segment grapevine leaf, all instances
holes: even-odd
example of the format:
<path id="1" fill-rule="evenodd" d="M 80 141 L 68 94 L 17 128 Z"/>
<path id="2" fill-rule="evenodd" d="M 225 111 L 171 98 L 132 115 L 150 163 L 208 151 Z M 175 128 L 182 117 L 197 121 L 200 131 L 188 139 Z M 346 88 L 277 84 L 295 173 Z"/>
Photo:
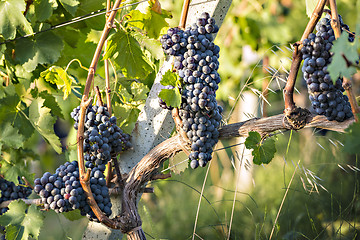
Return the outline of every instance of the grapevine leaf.
<path id="1" fill-rule="evenodd" d="M 32 34 L 33 32 L 32 28 L 30 24 L 26 19 L 23 14 L 25 10 L 25 2 L 22 0 L 2 0 L 0 3 L 0 34 L 6 39 L 14 39 L 16 35 L 16 29 L 19 28 L 27 34 Z"/>
<path id="2" fill-rule="evenodd" d="M 48 19 L 53 13 L 53 9 L 56 9 L 58 6 L 56 0 L 35 0 L 34 2 L 35 14 L 37 18 L 38 21 L 42 22 Z"/>
<path id="3" fill-rule="evenodd" d="M 312 16 L 313 11 L 314 11 L 318 1 L 316 0 L 305 0 L 306 4 L 306 13 L 309 18 Z"/>
<path id="4" fill-rule="evenodd" d="M 13 182 L 17 184 L 18 183 L 18 177 L 22 177 L 23 176 L 30 181 L 33 179 L 34 174 L 29 174 L 26 168 L 23 160 L 19 161 L 19 159 L 0 160 L 0 162 L 2 166 L 0 169 L 1 174 L 8 180 Z M 11 152 L 14 153 L 14 156 L 20 156 L 15 152 Z"/>
<path id="5" fill-rule="evenodd" d="M 33 205 L 29 207 L 21 200 L 17 200 L 10 203 L 8 211 L 0 217 L 0 225 L 6 226 L 6 235 L 7 239 L 18 239 L 25 240 L 31 237 L 37 239 L 39 235 L 41 226 L 43 225 L 43 217 L 42 213 L 38 210 L 36 206 Z"/>
<path id="6" fill-rule="evenodd" d="M 45 106 L 51 109 L 51 112 L 55 115 L 61 118 L 64 118 L 62 111 L 62 110 L 59 105 L 54 96 L 50 94 L 46 91 L 42 91 L 39 95 L 41 98 L 45 99 L 44 103 L 44 107 Z"/>
<path id="7" fill-rule="evenodd" d="M 123 131 L 130 134 L 135 126 L 135 121 L 136 123 L 140 111 L 137 107 L 129 104 L 123 104 L 115 103 L 115 105 L 113 109 L 115 116 L 117 116 L 118 121 L 118 125 L 120 126 Z"/>
<path id="8" fill-rule="evenodd" d="M 136 38 L 140 45 L 145 49 L 150 52 L 151 55 L 156 59 L 161 60 L 159 59 L 164 59 L 164 52 L 163 52 L 161 43 L 158 40 L 150 38 L 149 37 L 138 32 L 134 32 L 132 35 Z"/>
<path id="9" fill-rule="evenodd" d="M 352 154 L 356 154 L 360 153 L 360 141 L 358 140 L 360 135 L 360 123 L 353 123 L 353 124 L 349 126 L 350 127 L 346 129 L 346 133 L 344 148 L 343 148 L 345 152 Z"/>
<path id="10" fill-rule="evenodd" d="M 253 157 L 253 162 L 258 165 L 262 164 L 263 163 L 268 164 L 274 157 L 274 155 L 276 151 L 275 142 L 273 139 L 269 138 L 265 140 L 262 140 L 260 134 L 256 132 L 249 132 L 249 135 L 246 140 L 245 143 L 246 148 L 251 149 L 253 149 L 252 153 Z"/>
<path id="11" fill-rule="evenodd" d="M 81 211 L 77 209 L 72 211 L 66 212 L 64 212 L 63 215 L 68 219 L 71 221 L 79 220 L 79 219 L 83 218 L 83 217 L 80 212 Z"/>
<path id="12" fill-rule="evenodd" d="M 170 70 L 168 70 L 163 76 L 160 82 L 163 86 L 167 86 L 170 85 L 175 87 L 177 83 L 178 79 L 178 75 L 174 72 L 173 72 Z"/>
<path id="13" fill-rule="evenodd" d="M 163 9 L 161 14 L 158 13 L 152 10 L 150 6 L 149 7 L 145 9 L 145 13 L 143 13 L 138 10 L 134 10 L 129 13 L 130 17 L 131 15 L 130 21 L 128 21 L 129 25 L 139 28 L 147 32 L 147 34 L 150 38 L 154 38 L 157 39 L 160 35 L 162 28 L 167 27 L 168 27 L 168 24 L 165 19 L 167 18 L 171 18 L 173 16 Z"/>
<path id="14" fill-rule="evenodd" d="M 22 102 L 16 92 L 14 85 L 6 87 L 5 97 L 0 100 L 0 105 L 2 106 L 0 109 L 0 120 L 3 124 L 0 127 L 0 142 L 3 141 L 7 145 L 16 149 L 23 146 L 23 142 L 27 139 L 33 134 L 34 130 L 30 123 L 23 114 L 26 109 L 23 111 L 18 108 L 18 104 L 20 106 Z"/>
<path id="15" fill-rule="evenodd" d="M 57 66 L 52 66 L 46 70 L 42 72 L 41 72 L 40 76 L 47 81 L 51 83 L 57 85 L 58 89 L 62 89 L 64 93 L 63 99 L 65 100 L 71 92 L 71 88 L 72 82 L 75 82 L 75 80 L 72 76 L 68 75 L 66 71 L 62 68 Z"/>
<path id="16" fill-rule="evenodd" d="M 134 82 L 131 83 L 131 92 L 134 97 L 133 98 L 134 101 L 137 101 L 146 100 L 149 89 L 145 84 L 134 81 Z"/>
<path id="17" fill-rule="evenodd" d="M 101 37 L 102 31 L 98 31 L 93 29 L 91 29 L 89 33 L 88 33 L 86 38 L 86 42 L 91 42 L 95 44 L 99 44 L 98 43 Z"/>
<path id="18" fill-rule="evenodd" d="M 31 72 L 36 68 L 38 64 L 51 64 L 58 60 L 59 57 L 63 48 L 63 43 L 60 37 L 51 32 L 46 32 L 35 36 L 33 40 L 28 38 L 17 41 L 15 49 L 16 55 L 16 59 L 22 64 L 26 71 Z"/>
<path id="19" fill-rule="evenodd" d="M 253 149 L 257 148 L 259 143 L 260 143 L 261 139 L 261 137 L 259 133 L 257 132 L 251 131 L 250 133 L 249 131 L 249 136 L 247 137 L 245 141 L 245 145 L 247 149 Z"/>
<path id="20" fill-rule="evenodd" d="M 181 101 L 181 96 L 180 92 L 178 88 L 173 88 L 175 89 L 162 89 L 159 94 L 158 96 L 165 102 L 167 106 L 178 107 L 180 107 Z"/>
<path id="21" fill-rule="evenodd" d="M 121 30 L 111 36 L 109 40 L 104 58 L 107 59 L 111 57 L 115 57 L 115 63 L 121 68 L 123 72 L 126 77 L 130 77 L 145 78 L 153 69 L 149 64 L 146 56 L 142 50 L 140 46 L 138 41 L 128 32 L 126 32 Z"/>
<path id="22" fill-rule="evenodd" d="M 17 149 L 23 146 L 25 140 L 24 136 L 20 134 L 18 129 L 13 127 L 10 122 L 5 122 L 0 125 L 0 141 L 7 145 L 8 146 Z"/>
<path id="23" fill-rule="evenodd" d="M 54 125 L 56 121 L 56 118 L 51 115 L 50 112 L 51 110 L 48 108 L 43 106 L 45 100 L 39 98 L 34 100 L 33 101 L 30 106 L 29 113 L 29 119 L 34 127 L 43 137 L 52 146 L 56 152 L 60 154 L 62 150 L 61 151 L 61 146 L 59 138 L 55 135 L 54 130 Z"/>
<path id="24" fill-rule="evenodd" d="M 133 98 L 133 97 L 123 85 L 120 85 L 119 88 L 119 92 L 118 92 L 124 102 L 132 102 Z"/>
<path id="25" fill-rule="evenodd" d="M 349 34 L 344 31 L 341 35 L 334 43 L 330 51 L 334 53 L 332 61 L 328 67 L 328 70 L 330 74 L 331 79 L 335 82 L 338 78 L 343 76 L 349 78 L 356 72 L 356 68 L 348 65 L 345 59 L 346 58 L 349 62 L 354 63 L 359 60 L 359 56 L 357 52 L 357 40 L 353 43 L 349 42 L 348 39 Z"/>
<path id="26" fill-rule="evenodd" d="M 79 16 L 85 15 L 89 13 L 97 10 L 102 9 L 105 7 L 105 2 L 103 1 L 85 0 L 81 0 L 81 4 L 78 5 L 77 11 L 76 15 Z M 102 30 L 103 30 L 105 22 L 105 18 L 103 17 L 97 17 L 93 18 L 90 18 L 85 21 L 82 21 L 82 24 L 86 24 L 87 26 L 91 26 L 91 29 Z"/>
<path id="27" fill-rule="evenodd" d="M 59 0 L 59 1 L 65 9 L 67 11 L 73 16 L 74 16 L 77 10 L 77 8 L 80 2 L 76 0 Z"/>

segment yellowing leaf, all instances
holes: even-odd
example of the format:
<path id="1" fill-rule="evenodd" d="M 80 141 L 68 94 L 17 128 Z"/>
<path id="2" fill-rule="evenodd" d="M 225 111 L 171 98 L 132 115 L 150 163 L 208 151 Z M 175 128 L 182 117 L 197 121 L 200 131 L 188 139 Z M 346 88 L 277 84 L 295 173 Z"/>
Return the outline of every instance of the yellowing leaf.
<path id="1" fill-rule="evenodd" d="M 51 83 L 56 85 L 58 89 L 62 89 L 64 93 L 64 97 L 62 98 L 66 99 L 70 93 L 71 91 L 71 87 L 73 80 L 75 83 L 75 79 L 72 76 L 68 75 L 66 71 L 62 68 L 57 66 L 52 66 L 46 70 L 41 73 L 40 76 L 47 81 Z"/>

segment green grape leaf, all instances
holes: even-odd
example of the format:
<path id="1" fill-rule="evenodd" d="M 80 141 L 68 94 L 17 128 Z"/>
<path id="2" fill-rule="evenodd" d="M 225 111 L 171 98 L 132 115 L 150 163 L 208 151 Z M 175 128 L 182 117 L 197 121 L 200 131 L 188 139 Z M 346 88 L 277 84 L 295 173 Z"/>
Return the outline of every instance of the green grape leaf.
<path id="1" fill-rule="evenodd" d="M 114 108 L 114 112 L 117 117 L 118 115 L 118 121 L 119 125 L 123 131 L 129 134 L 131 133 L 134 127 L 140 112 L 140 109 L 137 108 L 133 106 L 125 104 L 115 104 L 116 108 Z"/>
<path id="2" fill-rule="evenodd" d="M 48 19 L 53 13 L 53 9 L 56 9 L 58 6 L 56 0 L 35 0 L 34 2 L 35 14 L 39 22 L 42 22 Z"/>
<path id="3" fill-rule="evenodd" d="M 162 9 L 162 13 L 160 14 L 152 10 L 150 6 L 146 8 L 145 13 L 143 13 L 138 10 L 133 10 L 129 13 L 130 19 L 128 22 L 129 25 L 143 30 L 147 32 L 147 34 L 150 38 L 154 38 L 157 39 L 160 35 L 162 28 L 167 27 L 168 27 L 168 24 L 165 19 L 167 18 L 171 18 L 172 17 L 170 13 Z"/>
<path id="4" fill-rule="evenodd" d="M 0 142 L 2 142 L 8 146 L 13 148 L 17 149 L 23 146 L 25 139 L 25 137 L 21 134 L 20 133 L 18 129 L 13 127 L 10 122 L 6 122 L 1 124 L 0 125 Z"/>
<path id="5" fill-rule="evenodd" d="M 102 33 L 102 31 L 98 31 L 93 29 L 91 29 L 89 33 L 87 35 L 85 43 L 86 42 L 91 42 L 95 44 L 99 44 L 98 43 L 101 37 Z"/>
<path id="6" fill-rule="evenodd" d="M 274 140 L 270 138 L 263 140 L 261 138 L 260 134 L 257 132 L 250 131 L 252 132 L 249 132 L 249 136 L 246 138 L 245 145 L 247 149 L 253 149 L 252 154 L 253 158 L 253 162 L 258 165 L 259 165 L 263 163 L 267 164 L 271 162 L 271 161 L 274 157 L 276 150 L 275 142 Z"/>
<path id="7" fill-rule="evenodd" d="M 23 14 L 25 10 L 25 1 L 21 0 L 2 0 L 0 3 L 0 34 L 6 39 L 14 39 L 16 35 L 17 28 L 27 34 L 32 34 L 33 32 L 32 28 L 30 24 L 26 19 Z"/>
<path id="8" fill-rule="evenodd" d="M 318 1 L 316 0 L 305 0 L 306 6 L 306 13 L 309 18 L 312 16 L 313 11 L 314 11 Z"/>
<path id="9" fill-rule="evenodd" d="M 132 35 L 136 38 L 140 45 L 150 53 L 155 59 L 159 60 L 164 59 L 165 56 L 160 41 L 150 38 L 147 36 L 138 32 L 134 32 Z"/>
<path id="10" fill-rule="evenodd" d="M 177 87 L 173 89 L 162 89 L 159 94 L 158 96 L 165 102 L 167 106 L 171 106 L 176 108 L 179 107 L 180 107 L 181 101 L 181 95 L 179 90 Z"/>
<path id="11" fill-rule="evenodd" d="M 15 48 L 16 58 L 23 66 L 26 71 L 31 72 L 36 68 L 38 64 L 52 64 L 59 59 L 61 52 L 63 48 L 63 43 L 60 37 L 49 31 L 35 36 L 33 40 L 28 38 L 17 41 Z"/>
<path id="12" fill-rule="evenodd" d="M 68 220 L 73 221 L 79 220 L 80 219 L 85 217 L 83 216 L 82 216 L 79 209 L 75 209 L 77 210 L 73 210 L 68 212 L 63 212 L 63 214 Z"/>
<path id="13" fill-rule="evenodd" d="M 43 91 L 38 95 L 42 98 L 45 99 L 44 104 L 44 106 L 50 108 L 52 113 L 57 116 L 64 119 L 64 114 L 63 116 L 62 110 L 59 105 L 55 97 L 47 92 L 48 91 Z"/>
<path id="14" fill-rule="evenodd" d="M 59 1 L 61 4 L 65 9 L 67 11 L 73 16 L 74 16 L 77 10 L 77 8 L 80 3 L 78 0 L 59 0 Z"/>
<path id="15" fill-rule="evenodd" d="M 123 102 L 132 102 L 133 100 L 133 96 L 128 92 L 127 88 L 122 85 L 119 85 L 119 89 L 118 93 L 120 96 Z"/>
<path id="16" fill-rule="evenodd" d="M 11 85 L 6 88 L 5 98 L 0 99 L 0 105 L 2 106 L 0 109 L 0 121 L 4 124 L 1 126 L 0 124 L 0 141 L 4 141 L 5 144 L 16 149 L 23 146 L 23 142 L 27 139 L 30 138 L 34 131 L 33 127 L 31 125 L 24 115 L 26 108 L 24 111 L 20 110 L 21 102 L 19 95 L 17 95 L 15 85 Z"/>
<path id="17" fill-rule="evenodd" d="M 56 121 L 56 117 L 52 116 L 50 113 L 51 110 L 48 108 L 43 106 L 45 100 L 40 98 L 33 100 L 33 101 L 30 106 L 29 111 L 29 119 L 34 127 L 42 136 L 54 149 L 56 152 L 60 154 L 62 152 L 61 148 L 60 139 L 55 135 L 54 130 L 54 125 Z"/>
<path id="18" fill-rule="evenodd" d="M 105 60 L 113 56 L 115 60 L 115 64 L 121 68 L 123 72 L 126 77 L 145 78 L 153 69 L 148 62 L 148 60 L 141 48 L 138 41 L 131 35 L 131 33 L 120 30 L 111 36 L 109 39 L 104 58 Z"/>
<path id="19" fill-rule="evenodd" d="M 354 66 L 350 66 L 347 62 L 354 63 L 359 60 L 359 56 L 357 50 L 358 46 L 358 41 L 355 41 L 352 43 L 347 40 L 349 35 L 345 30 L 341 35 L 334 43 L 330 51 L 334 53 L 332 57 L 332 62 L 329 64 L 328 69 L 330 76 L 334 83 L 335 83 L 338 77 L 345 77 L 350 78 L 356 72 L 356 68 Z M 347 60 L 346 62 L 345 57 Z"/>
<path id="20" fill-rule="evenodd" d="M 26 240 L 30 237 L 35 238 L 33 239 L 38 239 L 39 233 L 42 226 L 44 217 L 42 213 L 38 210 L 36 206 L 32 205 L 29 208 L 22 200 L 18 200 L 10 203 L 8 211 L 0 217 L 0 225 L 6 226 L 6 239 L 13 239 Z"/>
<path id="21" fill-rule="evenodd" d="M 66 71 L 62 68 L 57 66 L 53 66 L 40 73 L 40 76 L 46 81 L 56 85 L 58 89 L 62 89 L 62 90 L 64 94 L 63 99 L 65 100 L 71 92 L 71 88 L 72 82 L 76 82 L 74 78 L 72 76 L 68 75 Z"/>
<path id="22" fill-rule="evenodd" d="M 4 160 L 6 159 L 0 159 L 0 162 L 2 166 L 0 169 L 1 174 L 8 180 L 13 182 L 18 185 L 18 177 L 23 177 L 23 176 L 30 181 L 34 178 L 34 174 L 28 174 L 30 173 L 26 170 L 25 163 L 21 158 L 21 160 L 17 159 L 10 159 Z M 21 157 L 21 155 L 16 153 L 17 152 L 13 151 L 14 157 L 18 156 Z"/>
<path id="23" fill-rule="evenodd" d="M 163 76 L 160 82 L 163 86 L 167 86 L 170 85 L 175 87 L 177 85 L 178 79 L 179 79 L 177 74 L 176 73 L 171 71 L 172 70 L 168 70 Z"/>
<path id="24" fill-rule="evenodd" d="M 348 153 L 352 154 L 356 154 L 360 153 L 360 143 L 359 139 L 360 133 L 360 123 L 356 123 L 356 122 L 352 124 L 345 130 L 347 134 L 345 136 L 345 142 L 343 150 Z"/>
<path id="25" fill-rule="evenodd" d="M 149 91 L 149 89 L 145 84 L 134 81 L 134 82 L 131 83 L 131 92 L 133 96 L 133 101 L 143 101 L 147 99 L 147 95 Z"/>

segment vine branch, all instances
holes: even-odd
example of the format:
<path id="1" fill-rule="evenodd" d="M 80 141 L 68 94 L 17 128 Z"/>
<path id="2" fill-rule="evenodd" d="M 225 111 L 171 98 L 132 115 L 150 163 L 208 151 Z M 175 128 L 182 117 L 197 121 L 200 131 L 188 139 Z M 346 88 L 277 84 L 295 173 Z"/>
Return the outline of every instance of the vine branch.
<path id="1" fill-rule="evenodd" d="M 115 229 L 119 229 L 119 225 L 116 221 L 112 220 L 105 216 L 98 206 L 92 194 L 89 182 L 90 174 L 90 169 L 85 172 L 83 144 L 84 138 L 84 123 L 86 110 L 90 103 L 89 95 L 97 66 L 98 61 L 105 42 L 110 31 L 113 25 L 114 20 L 117 13 L 117 8 L 121 5 L 122 0 L 116 0 L 109 16 L 104 27 L 103 31 L 96 49 L 89 69 L 84 91 L 81 102 L 80 107 L 80 113 L 78 130 L 77 135 L 78 144 L 77 145 L 78 161 L 80 177 L 80 182 L 87 196 L 88 203 L 98 219 L 101 222 L 107 226 Z"/>
<path id="2" fill-rule="evenodd" d="M 302 59 L 301 49 L 302 45 L 302 41 L 307 38 L 314 29 L 322 14 L 325 4 L 327 0 L 319 0 L 317 4 L 305 29 L 300 41 L 294 44 L 295 48 L 293 54 L 293 58 L 291 66 L 290 71 L 284 91 L 285 113 L 293 111 L 296 107 L 295 103 L 293 99 L 294 87 L 295 87 L 296 79 Z"/>

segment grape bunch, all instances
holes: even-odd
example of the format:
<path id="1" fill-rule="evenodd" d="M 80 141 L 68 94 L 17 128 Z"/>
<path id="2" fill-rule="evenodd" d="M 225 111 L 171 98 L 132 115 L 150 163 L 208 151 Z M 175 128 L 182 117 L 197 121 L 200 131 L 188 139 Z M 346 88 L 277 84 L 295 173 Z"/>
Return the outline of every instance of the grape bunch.
<path id="1" fill-rule="evenodd" d="M 19 179 L 19 182 L 21 185 L 16 186 L 13 182 L 12 182 L 0 177 L 0 189 L 1 191 L 0 204 L 5 201 L 12 200 L 14 200 L 22 198 L 26 198 L 32 193 L 32 189 L 30 187 L 20 186 L 24 183 Z M 8 209 L 7 207 L 5 208 L 0 208 L 0 215 L 4 214 Z"/>
<path id="2" fill-rule="evenodd" d="M 311 33 L 308 38 L 303 41 L 303 48 L 301 49 L 303 56 L 304 63 L 302 69 L 303 75 L 308 87 L 309 96 L 312 106 L 317 115 L 325 115 L 329 121 L 335 120 L 341 122 L 353 116 L 350 104 L 346 95 L 343 95 L 344 89 L 342 86 L 342 78 L 338 78 L 334 84 L 326 67 L 331 63 L 333 53 L 330 50 L 335 39 L 334 32 L 331 27 L 329 17 L 325 17 L 320 20 L 316 27 L 317 33 Z M 340 16 L 340 24 L 343 29 L 349 30 L 349 27 L 343 23 Z M 354 41 L 354 34 L 349 34 L 349 41 Z"/>
<path id="3" fill-rule="evenodd" d="M 41 201 L 45 209 L 51 209 L 58 213 L 66 212 L 77 209 L 80 209 L 82 215 L 87 217 L 93 221 L 97 221 L 97 219 L 86 200 L 86 196 L 79 180 L 79 171 L 77 161 L 67 162 L 57 168 L 55 174 L 47 172 L 40 178 L 35 179 L 34 184 L 34 192 L 38 194 L 41 198 Z M 104 213 L 106 216 L 110 216 L 112 212 L 111 207 L 112 205 L 110 201 L 109 193 L 104 175 L 96 166 L 92 170 L 90 180 L 90 186 L 94 197 L 99 207 Z"/>
<path id="4" fill-rule="evenodd" d="M 87 110 L 85 118 L 84 133 L 84 151 L 85 153 L 84 158 L 86 162 L 86 167 L 91 168 L 98 167 L 101 171 L 105 171 L 106 164 L 111 158 L 113 156 L 132 147 L 130 140 L 130 135 L 124 133 L 116 123 L 117 120 L 115 116 L 110 116 L 110 115 L 106 106 L 94 106 L 90 105 Z M 75 121 L 74 127 L 77 131 L 78 128 L 80 105 L 72 111 L 71 116 Z"/>
<path id="5" fill-rule="evenodd" d="M 182 128 L 191 142 L 191 152 L 189 156 L 191 168 L 196 168 L 199 166 L 204 167 L 212 158 L 213 147 L 217 143 L 219 134 L 218 129 L 221 119 L 222 108 L 216 104 L 216 91 L 221 78 L 217 72 L 219 65 L 218 61 L 220 48 L 213 43 L 213 33 L 216 33 L 219 29 L 214 20 L 209 14 L 205 12 L 197 19 L 195 23 L 183 30 L 176 28 L 170 28 L 167 33 L 161 37 L 162 48 L 167 55 L 174 56 L 174 66 L 182 82 L 181 91 L 182 98 L 179 112 L 183 123 Z"/>

